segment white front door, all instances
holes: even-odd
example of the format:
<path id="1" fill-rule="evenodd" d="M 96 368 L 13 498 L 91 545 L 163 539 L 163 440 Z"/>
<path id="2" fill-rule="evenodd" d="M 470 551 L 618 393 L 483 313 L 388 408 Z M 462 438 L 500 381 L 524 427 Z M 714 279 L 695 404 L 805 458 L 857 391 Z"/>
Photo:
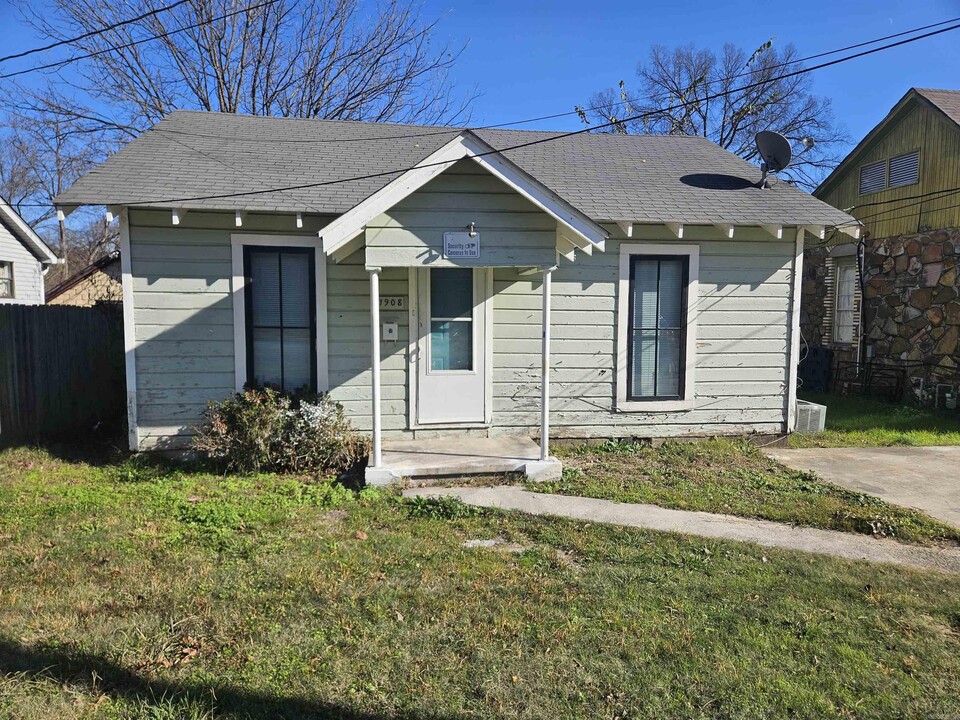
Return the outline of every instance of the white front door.
<path id="1" fill-rule="evenodd" d="M 417 380 L 416 405 L 416 424 L 484 423 L 487 415 L 486 398 L 487 332 L 488 270 L 467 268 L 427 268 L 417 270 L 417 349 L 414 361 Z"/>

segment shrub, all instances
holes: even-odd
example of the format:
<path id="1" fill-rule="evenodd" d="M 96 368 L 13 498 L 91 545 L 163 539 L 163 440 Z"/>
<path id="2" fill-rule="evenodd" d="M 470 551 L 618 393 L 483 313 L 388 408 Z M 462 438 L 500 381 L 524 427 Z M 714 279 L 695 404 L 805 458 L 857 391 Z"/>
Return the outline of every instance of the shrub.
<path id="1" fill-rule="evenodd" d="M 204 457 L 229 471 L 252 472 L 266 471 L 294 473 L 345 472 L 365 458 L 369 451 L 369 441 L 354 431 L 341 406 L 325 395 L 314 399 L 294 397 L 267 388 L 250 390 L 236 394 L 218 403 L 211 402 L 204 413 L 203 421 L 196 429 L 194 448 Z"/>

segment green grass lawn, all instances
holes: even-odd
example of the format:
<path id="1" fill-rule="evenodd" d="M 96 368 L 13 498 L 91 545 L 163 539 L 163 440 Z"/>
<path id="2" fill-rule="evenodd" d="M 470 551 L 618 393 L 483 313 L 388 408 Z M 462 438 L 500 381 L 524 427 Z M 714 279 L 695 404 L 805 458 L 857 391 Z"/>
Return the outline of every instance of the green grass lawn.
<path id="1" fill-rule="evenodd" d="M 796 433 L 790 437 L 789 445 L 796 448 L 861 446 L 866 447 L 904 445 L 909 446 L 960 445 L 960 412 L 913 407 L 875 400 L 870 398 L 808 393 L 801 395 L 802 399 L 826 405 L 827 412 L 824 432 L 815 434 Z"/>
<path id="2" fill-rule="evenodd" d="M 528 488 L 536 491 L 602 498 L 620 502 L 650 503 L 672 508 L 723 513 L 837 530 L 891 536 L 903 541 L 923 543 L 940 542 L 960 543 L 960 530 L 917 511 L 896 506 L 869 495 L 852 491 L 824 482 L 814 474 L 790 469 L 765 456 L 758 448 L 745 440 L 714 439 L 694 442 L 668 442 L 657 448 L 639 444 L 609 443 L 596 447 L 577 447 L 563 452 L 564 472 L 559 482 L 529 483 Z"/>
<path id="3" fill-rule="evenodd" d="M 585 523 L 480 511 L 449 501 L 406 503 L 393 494 L 350 492 L 328 484 L 273 476 L 221 477 L 128 461 L 94 464 L 58 459 L 41 451 L 11 450 L 0 454 L 0 718 L 342 718 L 372 720 L 379 718 L 910 718 L 955 717 L 960 713 L 960 577 Z M 474 539 L 503 539 L 496 547 L 463 547 Z"/>

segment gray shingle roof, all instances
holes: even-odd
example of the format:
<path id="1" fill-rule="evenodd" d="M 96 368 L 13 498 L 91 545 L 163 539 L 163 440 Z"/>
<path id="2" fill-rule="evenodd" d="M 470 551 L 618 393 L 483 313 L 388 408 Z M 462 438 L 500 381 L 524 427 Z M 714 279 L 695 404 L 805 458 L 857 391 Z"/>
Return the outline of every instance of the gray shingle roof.
<path id="1" fill-rule="evenodd" d="M 923 97 L 940 109 L 945 114 L 956 123 L 960 125 L 960 90 L 929 89 L 923 88 L 913 88 L 914 92 Z"/>
<path id="2" fill-rule="evenodd" d="M 170 207 L 193 209 L 343 213 L 457 136 L 464 129 L 286 118 L 270 118 L 177 110 L 58 196 L 59 205 L 92 204 Z M 759 169 L 703 138 L 675 136 L 580 134 L 504 152 L 505 157 L 596 221 L 613 221 L 760 224 L 764 223 L 832 225 L 851 222 L 850 216 L 783 182 L 766 191 L 751 186 L 759 177 Z M 472 132 L 497 150 L 563 134 L 539 131 L 477 129 Z M 262 189 L 317 184 L 330 183 L 307 188 L 263 193 Z M 342 183 L 331 181 L 377 175 Z"/>

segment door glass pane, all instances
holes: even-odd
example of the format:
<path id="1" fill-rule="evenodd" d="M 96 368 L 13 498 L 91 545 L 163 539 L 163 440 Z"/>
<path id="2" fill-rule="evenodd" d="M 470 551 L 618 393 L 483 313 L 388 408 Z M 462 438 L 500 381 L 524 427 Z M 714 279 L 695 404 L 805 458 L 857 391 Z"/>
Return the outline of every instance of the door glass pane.
<path id="1" fill-rule="evenodd" d="M 632 347 L 632 390 L 634 396 L 650 397 L 655 395 L 656 390 L 655 386 L 656 376 L 655 370 L 656 350 L 656 330 L 641 330 L 635 332 Z"/>
<path id="2" fill-rule="evenodd" d="M 654 260 L 634 260 L 633 290 L 634 294 L 633 303 L 634 311 L 633 324 L 634 328 L 655 328 L 657 324 L 657 288 L 658 262 Z"/>
<path id="3" fill-rule="evenodd" d="M 677 260 L 664 261 L 660 262 L 659 295 L 659 328 L 678 328 L 682 325 L 683 275 L 683 266 L 681 261 Z"/>
<path id="4" fill-rule="evenodd" d="M 285 327 L 297 327 L 308 328 L 310 324 L 311 303 L 309 295 L 309 273 L 310 257 L 304 253 L 282 253 L 281 258 L 283 323 Z"/>
<path id="5" fill-rule="evenodd" d="M 250 252 L 250 264 L 252 295 L 252 319 L 254 325 L 268 325 L 279 326 L 281 321 L 280 306 L 280 272 L 279 255 L 274 252 Z"/>
<path id="6" fill-rule="evenodd" d="M 299 329 L 284 328 L 283 333 L 283 371 L 284 389 L 292 393 L 310 385 L 312 374 L 310 332 L 309 328 Z"/>
<path id="7" fill-rule="evenodd" d="M 661 330 L 658 335 L 657 348 L 657 386 L 656 393 L 658 397 L 668 396 L 679 396 L 680 378 L 680 360 L 681 356 L 680 345 L 680 330 Z"/>
<path id="8" fill-rule="evenodd" d="M 430 310 L 432 318 L 441 319 L 459 318 L 472 319 L 473 299 L 473 270 L 469 268 L 437 268 L 430 271 Z"/>
<path id="9" fill-rule="evenodd" d="M 431 320 L 431 370 L 439 371 L 452 370 L 473 370 L 473 322 L 469 320 L 465 321 L 449 320 Z"/>
<path id="10" fill-rule="evenodd" d="M 253 354 L 254 382 L 258 385 L 266 385 L 281 386 L 282 382 L 281 369 L 281 330 L 272 328 L 253 328 Z"/>

